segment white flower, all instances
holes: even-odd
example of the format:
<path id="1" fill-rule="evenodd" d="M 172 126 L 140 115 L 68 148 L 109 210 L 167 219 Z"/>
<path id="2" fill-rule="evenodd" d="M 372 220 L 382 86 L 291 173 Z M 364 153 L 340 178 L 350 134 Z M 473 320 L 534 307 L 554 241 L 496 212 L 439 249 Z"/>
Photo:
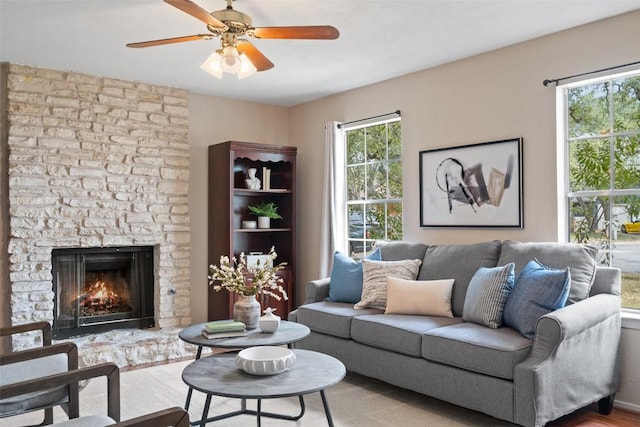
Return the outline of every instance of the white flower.
<path id="1" fill-rule="evenodd" d="M 209 266 L 209 285 L 213 286 L 215 291 L 219 291 L 223 289 L 245 296 L 257 295 L 259 294 L 268 295 L 279 301 L 283 298 L 287 301 L 288 297 L 286 292 L 282 285 L 284 280 L 277 275 L 277 271 L 282 270 L 286 264 L 284 262 L 277 265 L 274 262 L 277 256 L 273 246 L 268 255 L 270 260 L 260 265 L 259 262 L 248 268 L 244 253 L 240 254 L 238 262 L 234 256 L 230 261 L 228 256 L 220 256 L 220 266 L 212 265 Z"/>

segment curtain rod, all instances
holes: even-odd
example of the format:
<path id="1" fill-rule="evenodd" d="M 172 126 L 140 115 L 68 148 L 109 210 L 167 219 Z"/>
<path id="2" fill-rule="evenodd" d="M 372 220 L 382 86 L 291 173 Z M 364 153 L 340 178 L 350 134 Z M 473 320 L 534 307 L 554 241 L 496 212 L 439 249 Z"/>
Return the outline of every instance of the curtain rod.
<path id="1" fill-rule="evenodd" d="M 389 113 L 380 115 L 352 121 L 338 124 L 337 126 L 338 128 L 342 128 L 343 126 L 356 123 L 370 120 L 387 116 L 392 115 L 394 115 L 401 116 L 401 112 L 400 110 L 396 110 L 396 111 Z"/>
<path id="2" fill-rule="evenodd" d="M 543 81 L 543 86 L 547 86 L 552 83 L 556 83 L 556 85 L 561 81 L 569 79 L 598 73 L 626 67 L 634 65 L 640 64 L 640 61 L 637 61 L 626 64 L 611 67 L 588 72 L 560 78 L 554 79 L 547 79 Z"/>

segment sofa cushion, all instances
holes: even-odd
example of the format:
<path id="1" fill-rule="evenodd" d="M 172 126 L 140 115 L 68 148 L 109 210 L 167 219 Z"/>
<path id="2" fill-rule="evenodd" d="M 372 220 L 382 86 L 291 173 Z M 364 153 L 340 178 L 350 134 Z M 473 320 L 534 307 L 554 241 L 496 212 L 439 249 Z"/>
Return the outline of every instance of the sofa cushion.
<path id="1" fill-rule="evenodd" d="M 503 242 L 499 263 L 501 265 L 511 262 L 515 263 L 515 273 L 517 277 L 530 260 L 535 258 L 545 265 L 557 269 L 562 269 L 569 267 L 571 278 L 570 291 L 567 304 L 571 304 L 582 300 L 588 297 L 592 285 L 595 278 L 596 264 L 595 258 L 598 251 L 597 247 L 578 244 L 546 242 L 517 242 L 508 240 Z"/>
<path id="2" fill-rule="evenodd" d="M 514 264 L 510 263 L 504 266 L 491 268 L 483 267 L 479 268 L 472 278 L 469 284 L 463 310 L 463 320 L 477 323 L 494 329 L 501 326 L 504 308 L 505 304 L 514 284 Z"/>
<path id="3" fill-rule="evenodd" d="M 336 252 L 334 256 L 329 288 L 329 300 L 336 302 L 344 302 L 355 303 L 359 301 L 362 293 L 363 275 L 361 262 L 357 261 L 342 253 Z M 380 249 L 376 249 L 366 257 L 366 259 L 377 260 L 381 259 Z"/>
<path id="4" fill-rule="evenodd" d="M 569 294 L 570 276 L 569 267 L 562 270 L 549 268 L 543 265 L 537 260 L 531 260 L 519 274 L 513 289 L 506 303 L 503 318 L 505 324 L 512 327 L 530 339 L 534 338 L 537 321 L 540 317 L 565 306 Z"/>
<path id="5" fill-rule="evenodd" d="M 514 367 L 528 356 L 532 342 L 513 329 L 505 327 L 493 329 L 470 322 L 464 322 L 458 324 L 429 330 L 425 332 L 422 345 L 422 355 L 425 359 L 479 373 L 501 378 L 512 380 Z"/>
<path id="6" fill-rule="evenodd" d="M 351 338 L 351 324 L 352 320 L 355 316 L 371 314 L 382 314 L 382 310 L 374 309 L 358 310 L 354 309 L 352 304 L 346 303 L 322 301 L 303 305 L 298 308 L 296 314 L 297 322 L 305 325 L 313 331 L 342 338 Z"/>
<path id="7" fill-rule="evenodd" d="M 453 317 L 451 310 L 451 295 L 454 279 L 448 279 L 428 281 L 417 281 L 401 279 L 393 277 L 387 277 L 387 300 L 385 314 L 405 314 L 448 317 Z"/>
<path id="8" fill-rule="evenodd" d="M 429 330 L 461 322 L 461 318 L 452 318 L 429 316 L 397 315 L 364 315 L 353 318 L 351 335 L 353 340 L 364 344 L 415 357 L 421 357 L 422 351 L 422 339 L 424 333 Z"/>
<path id="9" fill-rule="evenodd" d="M 494 267 L 498 265 L 498 258 L 500 253 L 501 241 L 492 241 L 469 244 L 429 246 L 426 250 L 418 280 L 455 279 L 452 295 L 452 313 L 461 318 L 468 284 L 479 267 Z"/>
<path id="10" fill-rule="evenodd" d="M 385 261 L 393 261 L 409 259 L 423 259 L 428 245 L 416 242 L 396 241 L 376 241 L 375 247 L 381 249 L 381 259 Z"/>
<path id="11" fill-rule="evenodd" d="M 361 299 L 353 308 L 359 309 L 368 307 L 371 308 L 385 309 L 387 296 L 386 293 L 387 277 L 391 276 L 403 279 L 414 280 L 417 276 L 421 261 L 417 259 L 413 260 L 387 261 L 374 261 L 363 259 L 363 287 Z"/>

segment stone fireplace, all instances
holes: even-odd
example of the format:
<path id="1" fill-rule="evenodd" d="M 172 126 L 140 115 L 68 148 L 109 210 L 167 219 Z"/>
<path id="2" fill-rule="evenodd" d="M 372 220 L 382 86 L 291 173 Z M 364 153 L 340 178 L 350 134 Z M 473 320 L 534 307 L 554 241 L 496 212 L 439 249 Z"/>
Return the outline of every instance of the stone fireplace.
<path id="1" fill-rule="evenodd" d="M 79 298 L 89 291 L 84 282 L 68 295 L 55 287 L 61 279 L 59 262 L 52 259 L 53 254 L 65 254 L 67 260 L 81 256 L 73 252 L 82 248 L 92 257 L 105 251 L 119 253 L 115 248 L 136 247 L 152 248 L 153 268 L 144 273 L 149 288 L 142 291 L 152 304 L 130 309 L 141 312 L 134 316 L 123 306 L 120 313 L 111 313 L 112 320 L 129 316 L 144 320 L 137 327 L 161 331 L 190 325 L 190 234 L 188 198 L 189 163 L 187 91 L 178 89 L 75 73 L 9 64 L 6 79 L 9 208 L 7 214 L 9 222 L 8 239 L 9 283 L 3 291 L 11 297 L 3 302 L 13 324 L 42 320 L 63 324 L 102 324 L 100 311 L 116 303 L 112 294 L 112 301 L 96 302 L 93 311 L 85 309 L 83 317 Z M 130 272 L 122 256 L 111 256 L 110 278 L 117 282 Z M 16 348 L 33 346 L 37 337 L 22 337 L 13 343 Z M 100 272 L 91 265 L 83 274 L 100 282 Z M 63 308 L 68 311 L 63 319 L 54 319 Z M 62 275 L 80 275 L 77 269 Z M 58 336 L 69 336 L 73 334 L 60 331 Z M 102 332 L 98 326 L 91 333 Z"/>

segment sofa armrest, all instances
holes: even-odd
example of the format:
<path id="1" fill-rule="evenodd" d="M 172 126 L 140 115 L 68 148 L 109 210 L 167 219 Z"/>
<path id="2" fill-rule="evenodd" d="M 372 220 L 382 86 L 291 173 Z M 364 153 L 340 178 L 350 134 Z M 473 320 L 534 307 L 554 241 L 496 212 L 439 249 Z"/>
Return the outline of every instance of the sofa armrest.
<path id="1" fill-rule="evenodd" d="M 620 381 L 618 357 L 618 348 L 621 330 L 620 309 L 620 296 L 608 294 L 599 294 L 543 316 L 538 321 L 533 345 L 529 357 L 515 367 L 514 374 L 515 398 L 515 422 L 524 425 L 543 425 L 580 407 L 585 406 L 600 399 L 614 394 L 619 388 Z"/>
<path id="2" fill-rule="evenodd" d="M 330 278 L 325 278 L 309 281 L 305 286 L 306 298 L 303 304 L 308 304 L 322 301 L 329 296 L 329 288 Z"/>
<path id="3" fill-rule="evenodd" d="M 596 269 L 594 281 L 590 291 L 591 296 L 603 293 L 611 294 L 620 296 L 621 292 L 621 271 L 619 268 L 607 267 L 597 267 Z"/>

